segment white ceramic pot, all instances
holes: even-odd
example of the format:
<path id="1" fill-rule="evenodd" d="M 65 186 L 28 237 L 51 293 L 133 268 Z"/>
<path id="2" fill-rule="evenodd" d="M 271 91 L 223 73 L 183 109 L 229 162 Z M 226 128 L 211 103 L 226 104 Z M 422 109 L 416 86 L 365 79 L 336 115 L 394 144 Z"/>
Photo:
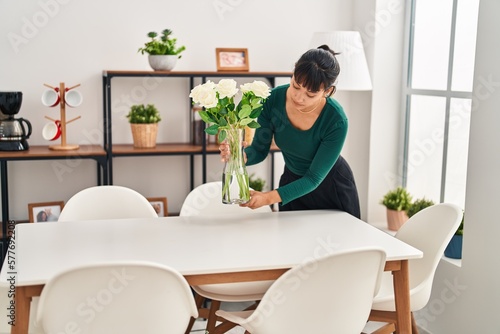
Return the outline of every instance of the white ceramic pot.
<path id="1" fill-rule="evenodd" d="M 168 71 L 172 70 L 175 66 L 178 58 L 178 55 L 149 55 L 148 58 L 149 63 L 153 70 L 158 71 Z"/>

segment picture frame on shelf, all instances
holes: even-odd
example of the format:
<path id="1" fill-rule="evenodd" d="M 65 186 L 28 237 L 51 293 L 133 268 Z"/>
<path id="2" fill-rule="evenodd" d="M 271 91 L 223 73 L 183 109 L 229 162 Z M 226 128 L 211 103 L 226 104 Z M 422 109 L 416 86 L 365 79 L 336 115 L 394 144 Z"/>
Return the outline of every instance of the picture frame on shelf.
<path id="1" fill-rule="evenodd" d="M 248 48 L 216 48 L 216 53 L 217 71 L 249 71 L 249 67 Z"/>
<path id="2" fill-rule="evenodd" d="M 157 213 L 159 217 L 167 217 L 168 215 L 168 211 L 167 198 L 165 197 L 155 197 L 153 198 L 147 198 L 147 199 L 151 204 Z"/>
<path id="3" fill-rule="evenodd" d="M 64 201 L 56 201 L 52 202 L 28 203 L 29 222 L 35 223 L 57 221 L 62 210 L 64 206 Z"/>

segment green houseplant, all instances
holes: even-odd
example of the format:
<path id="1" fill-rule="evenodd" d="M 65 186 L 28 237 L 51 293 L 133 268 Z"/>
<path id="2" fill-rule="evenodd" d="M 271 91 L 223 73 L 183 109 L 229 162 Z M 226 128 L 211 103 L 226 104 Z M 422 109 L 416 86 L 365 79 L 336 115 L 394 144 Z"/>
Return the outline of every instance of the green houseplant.
<path id="1" fill-rule="evenodd" d="M 181 58 L 181 53 L 187 48 L 183 45 L 181 46 L 177 46 L 177 39 L 171 37 L 173 31 L 169 29 L 164 29 L 159 37 L 158 32 L 150 32 L 146 35 L 151 39 L 145 43 L 144 46 L 137 50 L 142 54 L 147 53 L 150 66 L 155 70 L 159 70 L 168 71 L 173 69 L 176 65 L 177 59 Z"/>
<path id="2" fill-rule="evenodd" d="M 416 199 L 413 203 L 412 202 L 406 211 L 407 213 L 408 218 L 412 217 L 415 214 L 423 209 L 424 209 L 435 204 L 432 200 L 424 199 L 426 198 Z"/>
<path id="3" fill-rule="evenodd" d="M 397 231 L 407 220 L 408 218 L 406 211 L 410 206 L 412 202 L 412 197 L 406 189 L 402 187 L 398 187 L 395 189 L 391 190 L 385 194 L 382 200 L 381 199 L 381 204 L 385 206 L 387 211 L 387 222 L 389 230 Z"/>
<path id="4" fill-rule="evenodd" d="M 141 104 L 139 105 L 132 105 L 129 112 L 126 117 L 128 118 L 131 128 L 133 137 L 134 147 L 139 148 L 154 148 L 156 145 L 156 141 L 158 128 L 158 124 L 161 120 L 160 114 L 157 108 L 152 104 L 145 105 Z"/>

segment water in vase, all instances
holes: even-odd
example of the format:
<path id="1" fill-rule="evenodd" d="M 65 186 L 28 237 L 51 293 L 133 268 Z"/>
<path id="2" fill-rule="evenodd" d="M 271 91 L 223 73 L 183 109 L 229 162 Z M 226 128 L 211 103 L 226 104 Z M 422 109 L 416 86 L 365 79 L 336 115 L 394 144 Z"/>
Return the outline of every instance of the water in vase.
<path id="1" fill-rule="evenodd" d="M 222 202 L 226 204 L 242 204 L 246 203 L 250 200 L 249 185 L 249 177 L 246 171 L 240 172 L 232 172 L 224 171 L 222 178 Z"/>

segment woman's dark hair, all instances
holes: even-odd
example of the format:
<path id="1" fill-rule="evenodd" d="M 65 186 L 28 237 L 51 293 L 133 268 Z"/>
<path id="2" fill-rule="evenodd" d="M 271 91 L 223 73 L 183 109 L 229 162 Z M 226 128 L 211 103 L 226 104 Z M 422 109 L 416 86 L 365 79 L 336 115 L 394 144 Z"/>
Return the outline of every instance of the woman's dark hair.
<path id="1" fill-rule="evenodd" d="M 302 55 L 295 65 L 294 76 L 294 80 L 303 87 L 312 92 L 318 92 L 322 87 L 326 90 L 333 86 L 332 94 L 335 90 L 335 82 L 340 72 L 340 66 L 335 56 L 339 54 L 330 49 L 327 45 L 322 45 L 317 48 L 309 50 Z"/>

